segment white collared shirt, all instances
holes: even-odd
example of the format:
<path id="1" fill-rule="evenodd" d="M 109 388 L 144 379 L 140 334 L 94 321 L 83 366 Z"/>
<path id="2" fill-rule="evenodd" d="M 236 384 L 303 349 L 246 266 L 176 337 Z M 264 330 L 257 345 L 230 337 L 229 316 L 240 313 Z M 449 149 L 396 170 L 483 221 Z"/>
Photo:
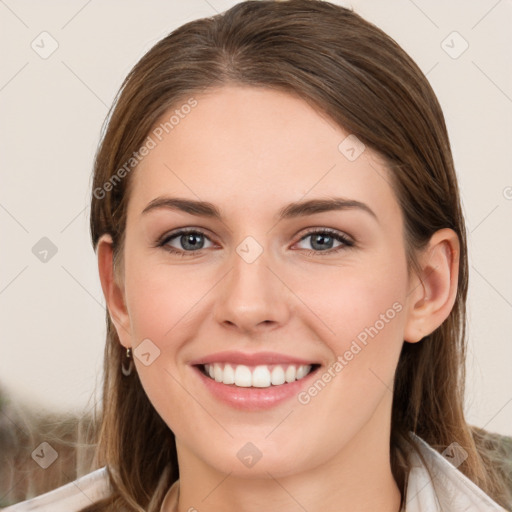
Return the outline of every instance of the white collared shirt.
<path id="1" fill-rule="evenodd" d="M 486 494 L 451 463 L 414 433 L 409 432 L 427 462 L 427 468 L 413 450 L 408 457 L 411 465 L 407 483 L 405 512 L 477 512 L 506 511 Z M 106 468 L 103 467 L 59 488 L 39 496 L 3 509 L 4 512 L 77 512 L 82 508 L 108 496 L 110 491 Z M 175 506 L 179 481 L 169 489 L 165 499 L 165 506 Z"/>

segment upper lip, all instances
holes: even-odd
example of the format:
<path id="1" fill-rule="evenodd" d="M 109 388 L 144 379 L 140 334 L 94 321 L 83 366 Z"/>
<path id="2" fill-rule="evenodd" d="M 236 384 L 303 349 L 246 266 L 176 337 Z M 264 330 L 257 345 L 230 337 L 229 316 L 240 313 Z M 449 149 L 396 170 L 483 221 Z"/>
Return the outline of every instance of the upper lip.
<path id="1" fill-rule="evenodd" d="M 272 352 L 245 353 L 236 351 L 224 351 L 208 355 L 194 360 L 189 363 L 192 365 L 200 365 L 218 363 L 224 363 L 241 364 L 251 366 L 271 364 L 287 364 L 306 365 L 315 364 L 315 361 L 304 359 L 289 355 Z"/>

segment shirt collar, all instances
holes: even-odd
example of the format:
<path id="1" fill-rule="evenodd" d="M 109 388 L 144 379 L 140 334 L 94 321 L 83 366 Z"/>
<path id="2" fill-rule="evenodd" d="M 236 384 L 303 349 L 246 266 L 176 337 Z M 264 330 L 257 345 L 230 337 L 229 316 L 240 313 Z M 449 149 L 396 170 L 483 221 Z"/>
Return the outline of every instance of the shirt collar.
<path id="1" fill-rule="evenodd" d="M 496 511 L 507 512 L 494 501 L 481 489 L 442 455 L 413 432 L 408 433 L 425 459 L 426 466 L 414 450 L 409 452 L 409 460 L 411 467 L 408 478 L 405 500 L 405 511 L 410 512 L 487 512 Z"/>

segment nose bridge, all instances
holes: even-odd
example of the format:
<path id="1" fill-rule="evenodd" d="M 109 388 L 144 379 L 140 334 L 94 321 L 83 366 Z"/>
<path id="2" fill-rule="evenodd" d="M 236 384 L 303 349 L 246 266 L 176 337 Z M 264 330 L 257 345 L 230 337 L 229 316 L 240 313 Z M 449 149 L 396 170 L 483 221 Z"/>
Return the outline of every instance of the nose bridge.
<path id="1" fill-rule="evenodd" d="M 287 311 L 286 300 L 286 288 L 268 267 L 272 266 L 272 258 L 269 250 L 253 236 L 247 236 L 235 247 L 230 262 L 231 270 L 226 277 L 223 285 L 222 298 L 218 303 L 216 314 L 218 321 L 235 325 L 244 330 L 252 330 L 261 324 L 280 323 L 286 320 Z"/>

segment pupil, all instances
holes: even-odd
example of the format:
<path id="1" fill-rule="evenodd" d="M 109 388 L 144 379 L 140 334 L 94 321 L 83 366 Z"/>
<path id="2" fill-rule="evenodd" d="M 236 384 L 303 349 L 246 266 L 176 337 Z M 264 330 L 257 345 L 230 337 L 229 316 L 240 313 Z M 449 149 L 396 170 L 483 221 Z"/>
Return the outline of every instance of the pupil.
<path id="1" fill-rule="evenodd" d="M 186 248 L 187 244 L 191 244 L 190 245 L 191 248 L 197 248 L 197 247 L 202 244 L 200 242 L 196 242 L 193 240 L 202 235 L 196 234 L 187 234 L 189 235 L 184 235 L 185 241 L 184 247 Z"/>
<path id="2" fill-rule="evenodd" d="M 326 244 L 325 240 L 327 239 L 328 240 L 333 238 L 329 235 L 325 236 L 321 234 L 317 234 L 315 238 L 318 240 L 316 241 L 320 240 L 319 247 L 321 248 L 325 248 L 327 244 Z"/>

